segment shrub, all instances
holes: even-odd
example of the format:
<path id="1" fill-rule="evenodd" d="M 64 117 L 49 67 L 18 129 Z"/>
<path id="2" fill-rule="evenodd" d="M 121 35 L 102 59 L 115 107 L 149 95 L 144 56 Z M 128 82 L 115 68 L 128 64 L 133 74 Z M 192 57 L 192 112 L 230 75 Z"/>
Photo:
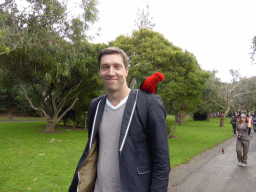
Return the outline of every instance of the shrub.
<path id="1" fill-rule="evenodd" d="M 167 132 L 168 136 L 172 133 L 173 129 L 171 118 L 166 118 L 166 122 Z"/>
<path id="2" fill-rule="evenodd" d="M 205 121 L 207 118 L 207 112 L 202 112 L 198 111 L 194 113 L 193 116 L 194 120 L 197 121 Z"/>

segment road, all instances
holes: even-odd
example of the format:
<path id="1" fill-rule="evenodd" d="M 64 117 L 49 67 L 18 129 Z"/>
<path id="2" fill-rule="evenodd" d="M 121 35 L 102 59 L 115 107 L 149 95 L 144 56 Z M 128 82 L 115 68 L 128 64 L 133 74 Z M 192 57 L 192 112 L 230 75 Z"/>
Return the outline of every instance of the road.
<path id="1" fill-rule="evenodd" d="M 171 170 L 169 183 L 168 192 L 241 192 L 239 191 L 245 192 L 256 191 L 256 133 L 253 132 L 251 138 L 248 156 L 248 163 L 247 167 L 242 167 L 237 165 L 236 148 L 236 137 L 232 138 L 217 146 L 195 157 L 187 164 L 183 164 L 174 168 Z M 224 147 L 224 155 L 221 150 Z"/>

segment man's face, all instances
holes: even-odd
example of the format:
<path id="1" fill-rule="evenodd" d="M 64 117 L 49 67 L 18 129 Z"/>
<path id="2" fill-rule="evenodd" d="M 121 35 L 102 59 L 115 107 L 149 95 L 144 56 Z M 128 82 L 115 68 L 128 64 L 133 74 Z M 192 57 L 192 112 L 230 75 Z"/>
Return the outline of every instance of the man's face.
<path id="1" fill-rule="evenodd" d="M 116 92 L 121 90 L 123 88 L 122 87 L 126 86 L 126 78 L 128 74 L 128 69 L 125 68 L 125 65 L 124 65 L 122 56 L 118 54 L 109 54 L 111 55 L 106 55 L 102 56 L 101 60 L 100 65 L 99 75 L 104 85 L 106 90 L 110 92 Z"/>

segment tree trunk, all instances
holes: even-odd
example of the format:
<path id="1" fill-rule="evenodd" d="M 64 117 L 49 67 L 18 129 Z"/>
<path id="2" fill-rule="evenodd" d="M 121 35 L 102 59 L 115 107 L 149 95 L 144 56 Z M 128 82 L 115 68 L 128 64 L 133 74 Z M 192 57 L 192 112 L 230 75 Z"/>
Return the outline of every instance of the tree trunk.
<path id="1" fill-rule="evenodd" d="M 179 121 L 179 114 L 178 112 L 175 116 L 175 122 L 178 123 Z"/>
<path id="2" fill-rule="evenodd" d="M 54 122 L 49 122 L 49 120 L 46 126 L 46 130 L 43 132 L 48 133 L 54 133 L 54 129 L 56 124 L 58 123 Z"/>
<path id="3" fill-rule="evenodd" d="M 207 118 L 207 122 L 211 121 L 210 120 L 210 114 L 208 112 Z"/>
<path id="4" fill-rule="evenodd" d="M 181 125 L 183 125 L 185 120 L 185 113 L 179 113 L 178 123 Z"/>
<path id="5" fill-rule="evenodd" d="M 7 116 L 8 116 L 9 121 L 15 120 L 14 119 L 13 115 L 11 111 L 9 111 Z"/>
<path id="6" fill-rule="evenodd" d="M 220 127 L 224 127 L 224 120 L 225 120 L 224 116 L 220 118 Z"/>
<path id="7" fill-rule="evenodd" d="M 174 133 L 176 129 L 177 124 L 175 120 L 175 125 L 172 131 L 168 136 L 168 138 L 172 138 L 172 136 Z"/>

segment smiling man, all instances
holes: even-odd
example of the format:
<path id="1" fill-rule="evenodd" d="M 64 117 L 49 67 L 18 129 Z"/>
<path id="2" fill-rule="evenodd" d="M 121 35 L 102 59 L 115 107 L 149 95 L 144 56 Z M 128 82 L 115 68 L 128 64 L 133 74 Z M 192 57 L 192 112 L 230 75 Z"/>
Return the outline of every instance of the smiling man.
<path id="1" fill-rule="evenodd" d="M 98 58 L 99 66 L 99 75 L 104 85 L 106 94 L 100 97 L 93 99 L 90 104 L 89 119 L 88 143 L 79 162 L 72 182 L 69 191 L 104 192 L 166 192 L 168 187 L 170 164 L 167 134 L 165 121 L 166 115 L 162 105 L 161 98 L 153 94 L 147 94 L 136 89 L 129 89 L 126 82 L 126 78 L 128 74 L 128 58 L 124 51 L 118 48 L 110 47 L 101 51 Z M 144 113 L 140 112 L 142 108 L 146 109 Z"/>

